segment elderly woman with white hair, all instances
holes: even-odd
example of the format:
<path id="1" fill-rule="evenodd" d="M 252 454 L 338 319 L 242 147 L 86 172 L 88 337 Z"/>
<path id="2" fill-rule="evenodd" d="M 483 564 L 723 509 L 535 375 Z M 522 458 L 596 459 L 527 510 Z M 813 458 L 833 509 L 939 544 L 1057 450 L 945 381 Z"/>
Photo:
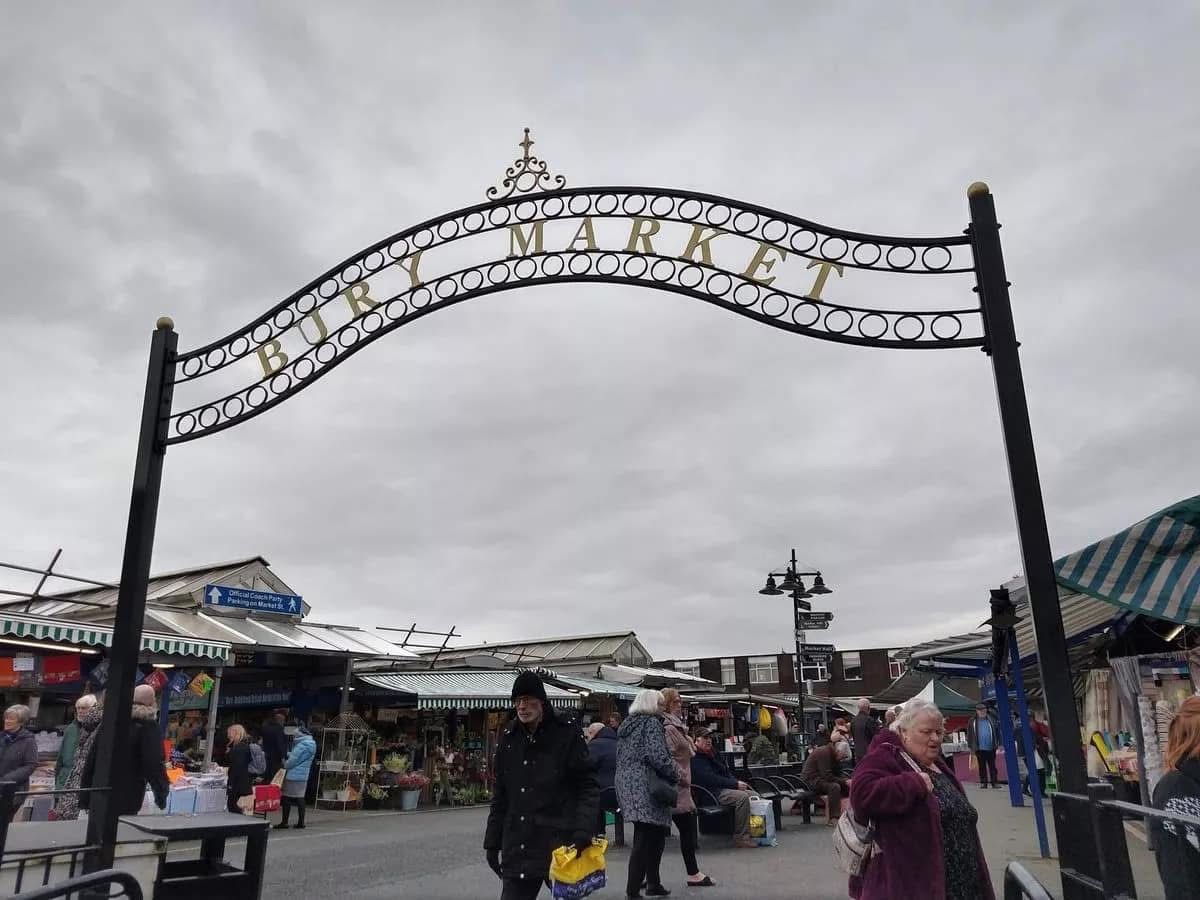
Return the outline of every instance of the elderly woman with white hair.
<path id="1" fill-rule="evenodd" d="M 977 813 L 967 799 L 963 789 L 940 755 L 944 729 L 942 714 L 933 703 L 915 698 L 904 705 L 891 727 L 877 736 L 865 758 L 854 770 L 850 788 L 850 807 L 857 822 L 874 824 L 876 850 L 862 875 L 850 878 L 850 896 L 862 900 L 887 900 L 902 897 L 919 897 L 931 900 L 995 900 L 977 829 Z"/>
<path id="2" fill-rule="evenodd" d="M 13 705 L 5 710 L 3 716 L 3 732 L 0 736 L 0 781 L 9 781 L 16 782 L 16 792 L 23 792 L 28 790 L 30 778 L 38 763 L 38 758 L 35 735 L 25 727 L 31 716 L 30 709 L 23 705 Z"/>
<path id="3" fill-rule="evenodd" d="M 631 703 L 628 717 L 619 725 L 615 785 L 623 818 L 634 823 L 633 844 L 629 861 L 626 889 L 626 898 L 643 897 L 639 890 L 645 878 L 647 896 L 667 896 L 671 892 L 661 884 L 660 865 L 677 798 L 676 785 L 678 779 L 674 761 L 668 749 L 661 713 L 662 695 L 658 690 L 641 690 Z"/>

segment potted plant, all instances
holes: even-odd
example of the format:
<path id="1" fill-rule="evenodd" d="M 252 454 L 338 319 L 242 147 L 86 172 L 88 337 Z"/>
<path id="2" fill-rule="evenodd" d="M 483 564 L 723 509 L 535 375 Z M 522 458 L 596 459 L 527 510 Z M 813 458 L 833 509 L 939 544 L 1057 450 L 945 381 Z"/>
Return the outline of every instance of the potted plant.
<path id="1" fill-rule="evenodd" d="M 421 791 L 429 785 L 429 778 L 422 773 L 410 771 L 397 776 L 395 784 L 400 793 L 400 810 L 412 810 L 416 809 Z"/>
<path id="2" fill-rule="evenodd" d="M 379 784 L 375 782 L 370 782 L 366 787 L 363 797 L 363 803 L 364 809 L 371 810 L 376 810 L 381 808 L 388 798 L 390 792 L 388 787 Z"/>

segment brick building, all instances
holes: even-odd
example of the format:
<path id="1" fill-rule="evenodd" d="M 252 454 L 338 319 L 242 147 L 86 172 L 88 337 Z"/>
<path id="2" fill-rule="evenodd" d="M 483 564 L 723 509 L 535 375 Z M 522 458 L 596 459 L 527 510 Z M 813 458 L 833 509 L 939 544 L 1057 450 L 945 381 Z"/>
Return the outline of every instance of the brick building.
<path id="1" fill-rule="evenodd" d="M 720 684 L 727 693 L 750 692 L 762 694 L 793 694 L 797 692 L 793 652 L 781 652 L 770 654 L 674 659 L 654 662 L 655 666 L 698 676 Z M 829 664 L 804 664 L 802 677 L 812 685 L 806 685 L 806 693 L 828 697 L 870 697 L 881 692 L 905 671 L 905 664 L 895 658 L 898 649 L 838 650 Z"/>

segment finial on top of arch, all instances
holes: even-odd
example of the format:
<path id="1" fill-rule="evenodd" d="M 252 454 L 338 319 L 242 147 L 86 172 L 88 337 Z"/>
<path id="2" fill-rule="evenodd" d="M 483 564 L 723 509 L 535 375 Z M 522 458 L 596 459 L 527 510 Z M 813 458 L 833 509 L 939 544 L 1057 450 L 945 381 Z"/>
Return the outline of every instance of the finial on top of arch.
<path id="1" fill-rule="evenodd" d="M 551 175 L 548 171 L 548 164 L 529 152 L 535 142 L 530 135 L 530 129 L 526 126 L 523 139 L 518 145 L 523 149 L 523 156 L 515 160 L 514 164 L 506 169 L 505 175 L 500 185 L 487 188 L 486 195 L 491 201 L 505 199 L 513 195 L 566 187 L 566 178 L 561 175 Z"/>

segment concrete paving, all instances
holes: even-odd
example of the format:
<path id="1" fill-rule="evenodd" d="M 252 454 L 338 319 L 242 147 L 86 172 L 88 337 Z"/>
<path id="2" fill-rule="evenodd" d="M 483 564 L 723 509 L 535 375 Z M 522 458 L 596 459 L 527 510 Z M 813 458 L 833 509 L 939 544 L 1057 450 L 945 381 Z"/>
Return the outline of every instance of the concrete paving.
<path id="1" fill-rule="evenodd" d="M 499 883 L 486 865 L 481 847 L 486 808 L 410 812 L 310 812 L 307 830 L 276 831 L 271 835 L 264 898 L 303 897 L 420 898 L 424 900 L 485 900 L 499 896 Z M 829 829 L 820 824 L 804 826 L 797 817 L 788 817 L 777 847 L 735 851 L 723 837 L 701 835 L 700 867 L 719 883 L 717 888 L 686 888 L 677 837 L 668 842 L 662 869 L 664 881 L 675 897 L 726 900 L 772 900 L 803 898 L 838 900 L 847 896 L 846 879 L 833 865 Z M 1019 860 L 1045 884 L 1053 896 L 1061 898 L 1056 859 L 1040 859 L 1032 807 L 1010 808 L 1006 791 L 985 791 L 969 785 L 968 794 L 980 812 L 980 831 L 997 895 L 1002 896 L 1003 868 L 1009 860 Z M 1131 833 L 1129 843 L 1140 898 L 1154 900 L 1164 897 L 1152 856 L 1139 839 Z M 598 897 L 621 897 L 630 850 L 613 848 L 609 852 L 608 886 Z M 1053 829 L 1049 804 L 1045 807 L 1053 854 Z M 230 861 L 238 862 L 238 843 L 230 842 Z"/>

